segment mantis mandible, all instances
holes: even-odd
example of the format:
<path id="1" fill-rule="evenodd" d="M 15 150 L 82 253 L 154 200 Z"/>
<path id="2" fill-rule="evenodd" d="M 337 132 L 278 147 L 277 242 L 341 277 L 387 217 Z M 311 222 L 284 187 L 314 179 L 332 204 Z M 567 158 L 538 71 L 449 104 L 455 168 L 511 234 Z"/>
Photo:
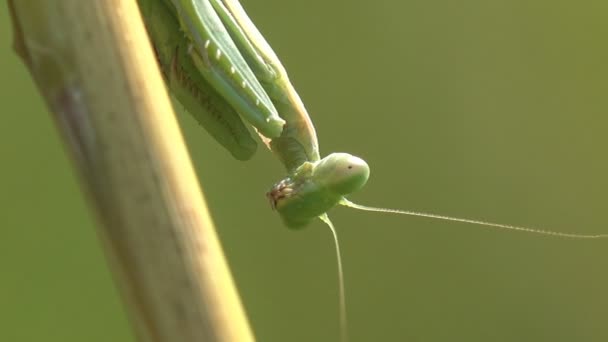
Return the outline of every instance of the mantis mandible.
<path id="1" fill-rule="evenodd" d="M 278 212 L 287 227 L 300 228 L 319 218 L 329 226 L 333 234 L 338 264 L 340 319 L 341 339 L 347 341 L 346 307 L 342 266 L 337 233 L 327 214 L 331 208 L 341 205 L 360 210 L 391 213 L 467 223 L 489 227 L 568 238 L 607 238 L 608 234 L 587 235 L 557 232 L 419 212 L 363 206 L 349 201 L 346 197 L 364 186 L 369 178 L 370 168 L 361 158 L 345 153 L 333 153 L 321 159 L 314 126 L 303 104 L 276 55 L 236 0 L 138 0 L 164 77 L 172 94 L 203 126 L 207 131 L 237 159 L 247 160 L 255 153 L 256 143 L 250 135 L 242 119 L 253 126 L 266 146 L 276 155 L 287 171 L 287 177 L 276 183 L 267 194 L 273 208 Z"/>

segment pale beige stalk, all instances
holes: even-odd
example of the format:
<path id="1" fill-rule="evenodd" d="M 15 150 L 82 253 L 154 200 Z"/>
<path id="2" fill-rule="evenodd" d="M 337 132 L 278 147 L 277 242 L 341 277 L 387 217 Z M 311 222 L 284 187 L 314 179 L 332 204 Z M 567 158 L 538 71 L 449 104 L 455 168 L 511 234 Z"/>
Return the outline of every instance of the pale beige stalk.
<path id="1" fill-rule="evenodd" d="M 130 314 L 140 341 L 176 342 L 212 341 L 241 342 L 254 341 L 212 224 L 180 132 L 154 59 L 135 0 L 109 0 L 99 1 L 65 0 L 57 1 L 15 0 L 9 2 L 15 25 L 15 47 L 27 65 L 53 113 L 99 221 L 100 233 L 124 298 L 128 301 Z"/>

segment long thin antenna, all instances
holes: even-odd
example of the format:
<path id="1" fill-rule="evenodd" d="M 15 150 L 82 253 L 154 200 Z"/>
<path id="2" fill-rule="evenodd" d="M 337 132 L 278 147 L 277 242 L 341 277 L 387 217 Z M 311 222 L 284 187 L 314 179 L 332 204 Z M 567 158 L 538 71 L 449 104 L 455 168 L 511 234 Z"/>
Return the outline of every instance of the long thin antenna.
<path id="1" fill-rule="evenodd" d="M 334 239 L 338 272 L 339 298 L 339 308 L 340 330 L 340 342 L 348 342 L 348 331 L 347 318 L 346 303 L 345 290 L 344 275 L 341 256 L 341 253 L 339 245 L 337 232 L 334 226 L 326 213 L 318 217 L 327 224 L 331 231 Z"/>
<path id="2" fill-rule="evenodd" d="M 521 232 L 552 236 L 557 237 L 577 239 L 595 239 L 608 238 L 608 234 L 587 234 L 567 233 L 557 232 L 541 229 L 532 228 L 509 225 L 470 219 L 453 217 L 428 213 L 410 211 L 394 209 L 380 208 L 367 206 L 354 203 L 346 199 L 344 199 L 339 203 L 345 206 L 365 211 L 391 213 L 412 216 L 430 218 L 448 221 L 459 222 L 473 224 L 487 227 L 491 227 L 500 229 L 517 231 Z"/>

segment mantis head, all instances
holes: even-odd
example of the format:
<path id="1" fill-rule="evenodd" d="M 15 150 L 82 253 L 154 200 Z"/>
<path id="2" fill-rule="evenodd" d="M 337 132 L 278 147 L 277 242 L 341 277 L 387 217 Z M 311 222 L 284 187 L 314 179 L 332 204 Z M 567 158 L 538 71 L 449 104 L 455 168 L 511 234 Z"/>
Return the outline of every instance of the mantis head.
<path id="1" fill-rule="evenodd" d="M 362 188 L 368 180 L 370 172 L 368 164 L 360 158 L 346 153 L 333 153 L 316 162 L 306 162 L 296 169 L 291 175 L 277 183 L 267 195 L 273 208 L 278 211 L 286 225 L 291 228 L 300 228 L 322 215 L 335 206 L 343 201 L 345 196 Z"/>

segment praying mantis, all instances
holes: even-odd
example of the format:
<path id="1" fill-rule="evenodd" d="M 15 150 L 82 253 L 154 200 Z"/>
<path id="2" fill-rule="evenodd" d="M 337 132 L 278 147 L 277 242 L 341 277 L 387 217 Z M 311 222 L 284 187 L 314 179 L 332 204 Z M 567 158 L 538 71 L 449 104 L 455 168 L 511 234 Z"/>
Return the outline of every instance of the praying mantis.
<path id="1" fill-rule="evenodd" d="M 364 160 L 346 153 L 333 153 L 321 159 L 315 128 L 301 100 L 290 81 L 284 68 L 268 44 L 247 16 L 236 0 L 138 0 L 161 68 L 171 93 L 203 126 L 209 133 L 237 159 L 247 161 L 255 152 L 256 144 L 242 120 L 248 122 L 258 133 L 262 141 L 277 157 L 286 170 L 288 176 L 275 184 L 267 194 L 273 208 L 278 212 L 287 227 L 299 229 L 318 218 L 329 226 L 334 236 L 339 271 L 341 336 L 343 341 L 347 340 L 346 310 L 342 264 L 336 231 L 327 214 L 328 210 L 338 205 L 364 210 L 426 217 L 505 229 L 571 238 L 604 238 L 608 235 L 587 235 L 564 233 L 416 212 L 368 207 L 348 201 L 347 196 L 362 188 L 369 178 L 370 168 Z"/>

